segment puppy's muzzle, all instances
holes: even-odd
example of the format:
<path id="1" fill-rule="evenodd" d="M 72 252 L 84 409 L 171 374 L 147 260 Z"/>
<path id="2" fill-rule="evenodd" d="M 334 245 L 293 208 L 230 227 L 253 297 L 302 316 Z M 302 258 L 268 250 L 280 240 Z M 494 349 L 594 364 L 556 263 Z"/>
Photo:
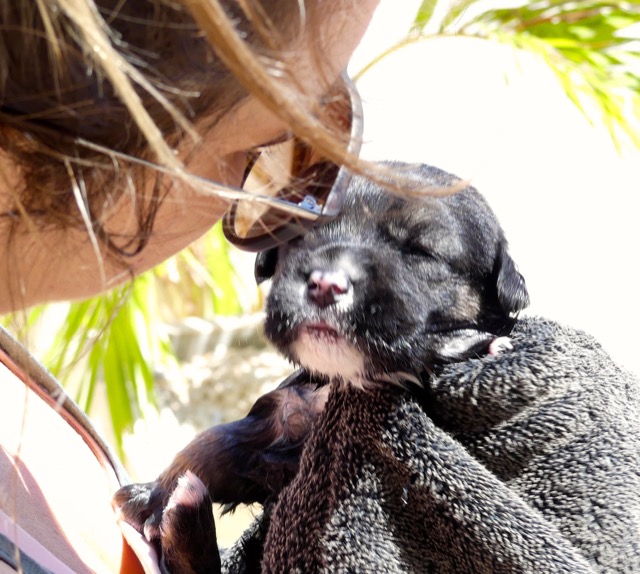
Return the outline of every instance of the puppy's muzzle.
<path id="1" fill-rule="evenodd" d="M 350 277 L 345 271 L 340 269 L 334 270 L 324 270 L 316 269 L 310 273 L 307 282 L 307 292 L 309 300 L 321 308 L 327 307 L 343 301 L 350 297 L 353 287 Z"/>

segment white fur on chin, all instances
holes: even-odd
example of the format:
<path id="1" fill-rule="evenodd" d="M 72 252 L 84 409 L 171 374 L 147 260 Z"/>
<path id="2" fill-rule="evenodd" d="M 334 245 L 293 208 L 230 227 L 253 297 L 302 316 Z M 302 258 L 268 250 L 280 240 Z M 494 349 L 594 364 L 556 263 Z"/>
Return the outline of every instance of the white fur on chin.
<path id="1" fill-rule="evenodd" d="M 358 386 L 362 384 L 364 372 L 364 359 L 362 354 L 351 344 L 343 338 L 317 334 L 312 334 L 303 331 L 292 345 L 292 350 L 298 363 L 311 372 L 321 374 L 333 379 L 339 379 Z"/>
<path id="2" fill-rule="evenodd" d="M 299 364 L 311 372 L 325 376 L 360 389 L 385 383 L 407 388 L 412 385 L 422 387 L 422 383 L 416 375 L 406 372 L 399 372 L 379 374 L 371 378 L 365 376 L 363 355 L 357 348 L 343 338 L 330 335 L 314 334 L 303 331 L 292 346 L 292 350 Z"/>

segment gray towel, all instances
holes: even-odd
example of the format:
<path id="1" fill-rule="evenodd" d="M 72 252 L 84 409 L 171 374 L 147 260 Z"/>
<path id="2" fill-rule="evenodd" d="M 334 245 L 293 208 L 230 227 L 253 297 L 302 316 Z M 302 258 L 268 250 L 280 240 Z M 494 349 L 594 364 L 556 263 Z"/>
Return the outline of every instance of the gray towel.
<path id="1" fill-rule="evenodd" d="M 541 573 L 640 573 L 640 382 L 616 366 L 595 340 L 586 334 L 540 319 L 519 320 L 513 333 L 513 350 L 442 367 L 425 377 L 425 388 L 415 393 L 392 387 L 364 390 L 334 387 L 324 412 L 306 445 L 298 475 L 224 559 L 226 572 L 363 572 L 463 574 Z"/>

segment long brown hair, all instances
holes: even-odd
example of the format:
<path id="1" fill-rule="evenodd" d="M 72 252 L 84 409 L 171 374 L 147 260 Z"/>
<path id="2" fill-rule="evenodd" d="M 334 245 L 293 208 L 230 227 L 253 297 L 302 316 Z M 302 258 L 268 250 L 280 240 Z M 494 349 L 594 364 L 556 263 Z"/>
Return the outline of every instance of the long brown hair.
<path id="1" fill-rule="evenodd" d="M 312 105 L 293 85 L 279 81 L 288 64 L 278 55 L 314 24 L 315 2 L 292 0 L 182 0 L 148 0 L 137 2 L 117 0 L 0 0 L 0 146 L 21 168 L 25 186 L 13 192 L 13 207 L 0 217 L 42 226 L 93 226 L 92 232 L 108 246 L 110 252 L 122 256 L 135 255 L 146 245 L 162 194 L 162 172 L 181 178 L 183 167 L 172 150 L 186 138 L 199 139 L 195 127 L 205 117 L 209 128 L 251 93 L 282 117 L 299 134 L 335 160 L 357 163 L 357 158 L 348 157 L 334 132 L 309 110 Z M 140 173 L 125 157 L 144 159 L 160 166 L 152 193 L 137 202 L 138 234 L 115 242 L 100 225 L 102 207 L 117 200 L 123 190 L 141 188 Z M 79 193 L 86 212 L 77 207 Z M 265 65 L 265 61 L 278 61 L 278 66 Z"/>

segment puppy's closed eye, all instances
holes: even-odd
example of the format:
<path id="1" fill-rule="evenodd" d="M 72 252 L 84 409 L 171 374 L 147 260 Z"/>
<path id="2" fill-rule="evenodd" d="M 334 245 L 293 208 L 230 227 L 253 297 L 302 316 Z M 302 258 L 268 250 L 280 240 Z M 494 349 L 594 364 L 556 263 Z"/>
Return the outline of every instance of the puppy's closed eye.
<path id="1" fill-rule="evenodd" d="M 405 242 L 403 246 L 403 252 L 406 254 L 418 256 L 430 260 L 442 260 L 442 257 L 437 254 L 433 248 L 433 246 L 418 239 L 410 239 Z"/>

